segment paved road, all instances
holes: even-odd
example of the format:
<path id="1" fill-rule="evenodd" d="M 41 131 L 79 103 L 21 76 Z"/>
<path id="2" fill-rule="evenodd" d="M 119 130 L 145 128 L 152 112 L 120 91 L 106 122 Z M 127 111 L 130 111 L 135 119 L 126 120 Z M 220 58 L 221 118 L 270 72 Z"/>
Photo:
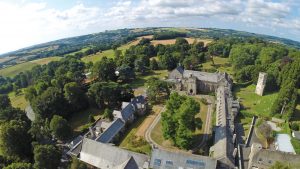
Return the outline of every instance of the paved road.
<path id="1" fill-rule="evenodd" d="M 202 134 L 205 134 L 203 138 L 202 136 L 202 140 L 199 145 L 198 145 L 192 150 L 196 150 L 205 146 L 206 146 L 206 143 L 209 138 L 209 134 L 211 134 L 211 118 L 213 109 L 214 99 L 212 96 L 194 96 L 196 97 L 208 99 L 207 100 L 209 104 L 208 105 L 207 118 L 205 124 L 204 133 Z M 159 113 L 147 130 L 145 134 L 145 138 L 146 140 L 152 147 L 170 151 L 175 152 L 180 152 L 187 153 L 187 151 L 181 150 L 175 149 L 177 150 L 171 149 L 166 148 L 162 146 L 161 146 L 154 141 L 151 137 L 151 133 L 153 129 L 157 124 L 161 118 L 161 112 L 164 112 L 166 107 L 164 106 Z"/>

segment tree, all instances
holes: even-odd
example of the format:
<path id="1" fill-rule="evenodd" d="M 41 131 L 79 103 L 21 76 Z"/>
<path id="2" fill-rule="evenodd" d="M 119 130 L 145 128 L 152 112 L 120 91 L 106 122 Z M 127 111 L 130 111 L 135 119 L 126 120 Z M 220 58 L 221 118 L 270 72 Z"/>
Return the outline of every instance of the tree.
<path id="1" fill-rule="evenodd" d="M 155 103 L 156 102 L 160 101 L 161 98 L 167 98 L 169 96 L 170 92 L 167 82 L 159 80 L 160 79 L 155 78 L 151 77 L 153 78 L 148 79 L 146 84 L 147 86 L 147 94 L 150 101 Z"/>
<path id="2" fill-rule="evenodd" d="M 94 116 L 90 114 L 88 117 L 90 123 L 94 123 L 95 121 L 94 117 L 92 117 Z"/>
<path id="3" fill-rule="evenodd" d="M 115 70 L 116 72 L 116 65 L 113 59 L 110 59 L 106 57 L 103 57 L 102 59 L 94 64 L 92 71 L 92 75 L 95 77 L 100 81 L 115 81 L 116 79 Z"/>
<path id="4" fill-rule="evenodd" d="M 105 109 L 104 112 L 103 117 L 110 120 L 111 122 L 113 120 L 114 116 L 113 115 L 113 111 L 110 109 Z"/>
<path id="5" fill-rule="evenodd" d="M 35 98 L 31 104 L 32 107 L 35 113 L 39 114 L 43 119 L 47 118 L 51 119 L 53 115 L 57 115 L 66 116 L 68 112 L 68 108 L 67 103 L 63 95 L 59 89 L 58 88 L 50 87 L 40 95 Z"/>
<path id="6" fill-rule="evenodd" d="M 134 71 L 130 66 L 126 65 L 122 64 L 124 65 L 121 65 L 121 66 L 117 68 L 117 72 L 118 72 L 120 73 L 116 76 L 118 76 L 118 80 L 122 81 L 123 82 L 129 82 L 135 79 L 135 73 Z"/>
<path id="7" fill-rule="evenodd" d="M 29 159 L 31 155 L 31 137 L 28 132 L 29 128 L 29 126 L 26 122 L 18 120 L 10 120 L 12 121 L 2 123 L 0 127 L 0 151 L 6 156 L 11 157 L 14 159 Z"/>
<path id="8" fill-rule="evenodd" d="M 88 169 L 87 165 L 76 158 L 73 158 L 72 161 L 70 168 L 71 169 Z"/>
<path id="9" fill-rule="evenodd" d="M 17 162 L 18 163 L 13 163 L 3 168 L 4 169 L 33 169 L 33 165 L 31 163 L 27 163 Z"/>
<path id="10" fill-rule="evenodd" d="M 31 127 L 29 131 L 29 132 L 32 136 L 35 139 L 39 142 L 41 142 L 47 140 L 51 140 L 52 136 L 51 134 L 50 125 L 48 119 L 44 120 L 42 119 L 38 116 L 36 116 L 34 121 L 31 123 Z"/>
<path id="11" fill-rule="evenodd" d="M 150 69 L 153 70 L 158 70 L 159 68 L 158 64 L 155 58 L 154 58 L 150 60 Z"/>
<path id="12" fill-rule="evenodd" d="M 64 89 L 64 94 L 65 98 L 70 105 L 71 105 L 73 110 L 76 111 L 82 110 L 88 107 L 87 97 L 86 97 L 85 93 L 81 88 L 76 82 L 72 82 L 65 84 Z"/>
<path id="13" fill-rule="evenodd" d="M 142 56 L 141 58 L 137 58 L 135 61 L 135 71 L 140 72 L 138 73 L 144 74 L 147 70 L 145 59 L 144 57 L 146 56 Z"/>
<path id="14" fill-rule="evenodd" d="M 35 163 L 34 164 L 34 168 L 39 169 L 54 169 L 58 168 L 60 164 L 61 154 L 53 145 L 36 145 L 34 148 L 34 159 Z"/>
<path id="15" fill-rule="evenodd" d="M 159 59 L 163 67 L 167 69 L 168 70 L 174 70 L 172 69 L 176 68 L 177 64 L 178 61 L 174 58 L 170 52 L 166 52 L 164 55 L 160 55 L 159 58 L 161 59 Z"/>
<path id="16" fill-rule="evenodd" d="M 6 95 L 2 95 L 1 93 L 0 98 L 0 110 L 3 109 L 4 109 L 11 106 L 11 103 L 9 97 Z"/>
<path id="17" fill-rule="evenodd" d="M 50 128 L 54 136 L 55 135 L 59 140 L 63 140 L 64 141 L 71 137 L 72 131 L 67 121 L 60 116 L 56 115 L 55 114 L 51 120 L 50 124 Z"/>
<path id="18" fill-rule="evenodd" d="M 132 88 L 128 85 L 121 85 L 117 83 L 113 82 L 99 82 L 92 84 L 88 91 L 88 96 L 91 103 L 99 108 L 102 108 L 107 106 L 109 107 L 113 107 L 117 106 L 123 101 L 130 101 L 130 98 L 134 97 L 133 96 L 133 92 Z"/>
<path id="19" fill-rule="evenodd" d="M 193 143 L 193 132 L 195 129 L 196 125 L 196 121 L 195 116 L 200 110 L 200 104 L 193 99 L 185 96 L 181 96 L 177 93 L 175 92 L 171 94 L 169 99 L 166 104 L 166 111 L 162 112 L 162 119 L 161 117 L 162 125 L 162 129 L 164 138 L 169 139 L 173 141 L 175 145 L 181 148 L 187 149 L 191 147 Z"/>

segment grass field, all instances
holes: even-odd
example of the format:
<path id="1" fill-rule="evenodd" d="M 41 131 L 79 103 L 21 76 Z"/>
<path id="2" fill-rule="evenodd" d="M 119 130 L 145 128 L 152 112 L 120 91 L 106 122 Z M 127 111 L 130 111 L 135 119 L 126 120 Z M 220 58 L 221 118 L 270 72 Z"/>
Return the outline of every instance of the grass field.
<path id="1" fill-rule="evenodd" d="M 132 88 L 136 88 L 144 86 L 147 80 L 152 77 L 156 77 L 160 79 L 162 79 L 168 75 L 168 71 L 166 70 L 158 70 L 150 72 L 145 75 L 137 75 L 136 79 L 132 82 L 131 81 L 130 85 Z"/>
<path id="2" fill-rule="evenodd" d="M 153 40 L 152 39 L 151 44 L 156 45 L 161 44 L 166 45 L 175 44 L 176 40 L 177 39 L 169 39 L 165 40 Z M 211 39 L 207 39 L 191 38 L 184 38 L 189 42 L 187 43 L 192 44 L 196 39 L 199 42 L 204 42 L 205 46 L 206 45 L 211 42 L 213 41 Z"/>
<path id="3" fill-rule="evenodd" d="M 8 77 L 12 77 L 16 75 L 21 72 L 28 71 L 26 70 L 31 70 L 34 66 L 39 65 L 47 64 L 52 61 L 56 61 L 62 58 L 58 57 L 48 57 L 50 58 L 45 58 L 39 59 L 32 61 L 26 62 L 9 67 L 5 68 L 0 70 L 0 75 L 3 76 Z"/>
<path id="4" fill-rule="evenodd" d="M 13 92 L 9 93 L 8 95 L 11 101 L 12 106 L 16 108 L 20 108 L 21 110 L 25 110 L 25 109 L 28 104 L 28 103 L 25 98 L 25 95 L 22 93 L 17 95 Z"/>
<path id="5" fill-rule="evenodd" d="M 231 64 L 230 65 L 229 60 L 228 58 L 214 57 L 214 65 L 211 64 L 213 63 L 209 60 L 206 62 L 202 64 L 202 69 L 203 71 L 214 72 L 218 70 L 218 71 L 222 72 L 226 72 L 231 75 L 233 74 Z"/>
<path id="6" fill-rule="evenodd" d="M 254 93 L 256 86 L 252 84 L 244 88 L 237 86 L 234 89 L 234 93 L 239 100 L 243 108 L 242 108 L 241 112 L 244 112 L 248 114 L 251 114 L 259 116 L 268 117 L 270 116 L 270 113 L 271 107 L 277 96 L 277 93 L 268 93 L 263 96 L 258 96 L 258 95 Z"/>
<path id="7" fill-rule="evenodd" d="M 142 116 L 144 117 L 138 117 L 138 118 L 134 123 L 130 125 L 122 140 L 120 144 L 119 143 L 119 147 L 133 151 L 141 153 L 148 154 L 149 155 L 151 151 L 151 147 L 146 141 L 143 136 L 137 136 L 137 132 L 145 119 L 146 119 L 147 116 Z"/>
<path id="8" fill-rule="evenodd" d="M 98 52 L 97 54 L 93 54 L 82 58 L 82 61 L 86 63 L 91 62 L 95 63 L 96 62 L 100 60 L 101 60 L 101 58 L 105 56 L 109 58 L 113 58 L 114 56 L 114 50 L 112 49 L 108 49 L 110 50 L 101 51 L 103 52 Z M 129 47 L 137 44 L 140 40 L 140 38 L 139 38 L 135 40 L 119 47 L 118 49 L 117 47 L 117 50 L 121 50 L 123 52 L 127 49 L 131 48 Z"/>
<path id="9" fill-rule="evenodd" d="M 94 119 L 96 120 L 100 118 L 103 112 L 104 111 L 102 111 L 98 109 L 93 108 L 89 108 L 89 109 L 79 112 L 73 114 L 71 120 L 70 118 L 69 123 L 74 132 L 80 132 L 88 128 L 91 124 L 89 120 L 89 116 L 92 115 L 93 115 Z"/>

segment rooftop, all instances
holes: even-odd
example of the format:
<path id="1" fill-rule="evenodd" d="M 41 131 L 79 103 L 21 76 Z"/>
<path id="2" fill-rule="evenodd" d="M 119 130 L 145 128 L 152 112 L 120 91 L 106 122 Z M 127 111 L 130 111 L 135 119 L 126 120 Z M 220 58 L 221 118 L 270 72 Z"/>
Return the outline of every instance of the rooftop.
<path id="1" fill-rule="evenodd" d="M 171 152 L 158 149 L 153 149 L 151 157 L 150 167 L 154 169 L 164 169 L 175 168 L 179 168 L 200 169 L 211 169 L 216 168 L 217 162 L 217 161 L 209 157 L 205 156 L 196 155 L 179 153 L 180 152 Z"/>
<path id="2" fill-rule="evenodd" d="M 122 130 L 125 125 L 125 123 L 119 118 L 115 120 L 114 120 L 108 128 L 97 138 L 96 137 L 96 141 L 98 141 L 104 143 L 109 143 L 120 131 L 121 130 Z"/>
<path id="3" fill-rule="evenodd" d="M 148 160 L 149 162 L 149 158 L 147 155 L 136 153 L 129 151 L 107 144 L 102 143 L 86 138 L 83 139 L 81 154 L 80 152 L 80 160 L 81 160 L 89 164 L 99 168 L 113 169 L 124 168 L 137 169 L 139 169 L 135 167 L 137 166 L 141 169 Z M 134 167 L 130 168 L 130 166 Z"/>

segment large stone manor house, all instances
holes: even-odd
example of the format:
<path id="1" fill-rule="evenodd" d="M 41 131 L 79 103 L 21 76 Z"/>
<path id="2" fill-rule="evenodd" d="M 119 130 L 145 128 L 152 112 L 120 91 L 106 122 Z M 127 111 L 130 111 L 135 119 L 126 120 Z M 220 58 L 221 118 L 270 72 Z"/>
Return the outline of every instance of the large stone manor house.
<path id="1" fill-rule="evenodd" d="M 180 66 L 175 69 L 169 73 L 169 76 L 167 81 L 174 83 L 177 90 L 182 90 L 187 92 L 187 94 L 194 95 L 200 93 L 216 92 L 216 91 L 219 86 L 223 86 L 227 84 L 229 84 L 231 89 L 232 84 L 232 80 L 229 77 L 227 73 L 212 73 L 204 72 L 189 70 L 185 70 Z"/>

